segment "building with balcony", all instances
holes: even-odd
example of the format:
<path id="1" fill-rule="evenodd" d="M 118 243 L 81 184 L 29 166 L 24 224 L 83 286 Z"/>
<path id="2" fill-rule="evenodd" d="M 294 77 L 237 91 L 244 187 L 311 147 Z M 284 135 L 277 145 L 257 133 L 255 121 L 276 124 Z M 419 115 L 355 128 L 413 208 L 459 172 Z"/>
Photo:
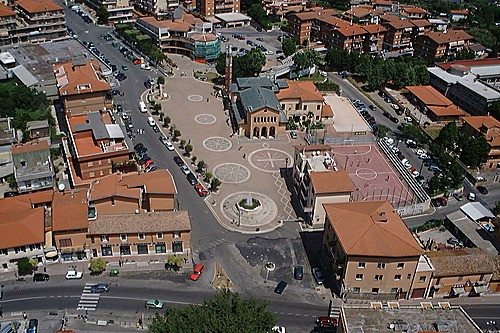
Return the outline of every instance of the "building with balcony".
<path id="1" fill-rule="evenodd" d="M 344 12 L 342 16 L 345 20 L 350 21 L 354 23 L 362 25 L 371 24 L 379 24 L 380 20 L 380 16 L 384 13 L 383 12 L 377 11 L 371 6 L 365 5 L 367 6 L 357 6 L 350 9 Z"/>
<path id="2" fill-rule="evenodd" d="M 70 117 L 76 115 L 108 108 L 111 109 L 112 105 L 112 100 L 110 96 L 110 84 L 105 80 L 98 62 L 94 61 L 75 61 L 56 65 L 53 66 L 54 74 L 57 81 L 57 85 L 60 99 L 64 107 L 66 114 Z"/>
<path id="3" fill-rule="evenodd" d="M 462 132 L 469 136 L 476 139 L 484 136 L 489 147 L 489 150 L 485 159 L 481 166 L 484 169 L 495 169 L 500 168 L 500 122 L 491 116 L 473 116 L 462 118 L 463 122 Z"/>
<path id="4" fill-rule="evenodd" d="M 416 36 L 414 46 L 414 52 L 415 56 L 431 59 L 436 58 L 446 58 L 455 56 L 462 51 L 467 50 L 473 41 L 473 37 L 462 30 L 448 30 L 441 32 L 436 32 L 430 31 L 424 34 Z"/>
<path id="5" fill-rule="evenodd" d="M 89 0 L 87 2 L 89 6 L 96 10 L 102 6 L 106 8 L 108 12 L 109 16 L 109 22 L 114 24 L 119 23 L 125 23 L 133 21 L 133 11 L 134 7 L 130 4 L 129 0 Z"/>
<path id="6" fill-rule="evenodd" d="M 413 33 L 415 26 L 411 21 L 407 20 L 393 19 L 394 20 L 386 21 L 382 22 L 382 24 L 387 30 L 385 34 L 384 41 L 384 50 L 392 51 L 405 52 L 413 51 L 412 45 Z"/>
<path id="7" fill-rule="evenodd" d="M 299 45 L 307 41 L 309 42 L 318 38 L 317 30 L 318 30 L 316 19 L 332 16 L 336 15 L 337 13 L 334 9 L 313 8 L 309 11 L 291 14 L 288 18 L 289 27 L 292 35 L 298 39 Z"/>
<path id="8" fill-rule="evenodd" d="M 140 11 L 144 13 L 149 16 L 153 16 L 158 19 L 167 18 L 173 11 L 179 7 L 180 1 L 178 0 L 139 0 L 135 2 L 135 7 Z"/>
<path id="9" fill-rule="evenodd" d="M 46 189 L 53 188 L 55 184 L 55 177 L 54 170 L 51 159 L 50 146 L 46 140 L 36 140 L 26 143 L 14 144 L 12 148 L 12 154 L 14 166 L 14 176 L 16 180 L 16 185 L 19 192 L 28 192 Z"/>
<path id="10" fill-rule="evenodd" d="M 363 53 L 372 54 L 379 54 L 382 52 L 384 39 L 387 29 L 379 24 L 370 24 L 361 27 L 368 33 L 365 37 L 363 48 Z"/>
<path id="11" fill-rule="evenodd" d="M 14 33 L 16 25 L 16 12 L 2 2 L 0 5 L 0 45 L 8 45 L 14 43 Z"/>
<path id="12" fill-rule="evenodd" d="M 197 0 L 197 8 L 199 12 L 202 17 L 212 17 L 218 14 L 229 13 L 240 13 L 240 0 Z"/>
<path id="13" fill-rule="evenodd" d="M 23 43 L 27 42 L 38 43 L 56 40 L 66 38 L 65 14 L 63 8 L 51 0 L 19 0 L 14 2 L 14 8 L 17 13 L 16 20 L 16 25 L 14 30 L 10 31 L 7 40 L 2 42 L 3 44 L 14 43 Z"/>
<path id="14" fill-rule="evenodd" d="M 387 0 L 372 0 L 371 2 L 375 10 L 383 12 L 398 12 L 399 10 L 399 4 L 397 1 Z"/>
<path id="15" fill-rule="evenodd" d="M 32 139 L 40 139 L 44 138 L 50 140 L 50 126 L 48 120 L 43 120 L 39 121 L 28 121 L 26 125 L 29 136 Z"/>
<path id="16" fill-rule="evenodd" d="M 418 7 L 411 5 L 402 5 L 404 6 L 400 6 L 400 14 L 411 20 L 420 19 L 425 19 L 430 13 L 424 9 L 420 7 Z"/>
<path id="17" fill-rule="evenodd" d="M 427 293 L 434 268 L 423 255 L 424 253 L 415 239 L 392 205 L 387 201 L 376 201 L 372 202 L 357 202 L 326 204 L 322 205 L 327 213 L 323 235 L 323 248 L 329 259 L 329 268 L 334 277 L 337 289 L 342 297 L 352 298 L 367 296 L 371 298 L 405 299 L 425 297 Z"/>

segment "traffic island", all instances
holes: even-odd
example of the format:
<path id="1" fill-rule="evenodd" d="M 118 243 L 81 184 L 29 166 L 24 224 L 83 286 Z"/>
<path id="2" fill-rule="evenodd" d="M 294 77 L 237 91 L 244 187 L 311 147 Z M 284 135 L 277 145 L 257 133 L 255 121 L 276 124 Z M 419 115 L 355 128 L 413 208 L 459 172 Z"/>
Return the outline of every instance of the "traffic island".
<path id="1" fill-rule="evenodd" d="M 216 289 L 233 289 L 236 287 L 235 286 L 230 279 L 224 270 L 219 262 L 216 262 L 215 265 L 214 279 L 212 283 Z"/>

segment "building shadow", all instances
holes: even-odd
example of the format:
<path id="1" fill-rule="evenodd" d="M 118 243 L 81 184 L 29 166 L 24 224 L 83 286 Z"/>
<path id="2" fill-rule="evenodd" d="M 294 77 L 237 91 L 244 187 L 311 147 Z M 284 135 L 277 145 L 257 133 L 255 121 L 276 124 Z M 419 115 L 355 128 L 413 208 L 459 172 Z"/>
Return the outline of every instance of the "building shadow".
<path id="1" fill-rule="evenodd" d="M 297 218 L 307 222 L 307 215 L 303 213 L 302 207 L 299 200 L 298 195 L 294 186 L 294 181 L 292 171 L 292 167 L 287 168 L 280 168 L 280 177 L 284 180 L 287 190 L 290 194 L 289 196 L 290 202 Z"/>

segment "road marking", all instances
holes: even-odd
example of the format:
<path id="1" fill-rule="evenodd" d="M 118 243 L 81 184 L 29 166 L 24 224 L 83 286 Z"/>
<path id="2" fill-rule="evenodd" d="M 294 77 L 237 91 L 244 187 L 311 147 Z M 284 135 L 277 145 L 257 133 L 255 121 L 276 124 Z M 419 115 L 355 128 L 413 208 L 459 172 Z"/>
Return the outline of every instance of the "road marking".
<path id="1" fill-rule="evenodd" d="M 132 298 L 128 297 L 112 296 L 102 296 L 102 298 L 111 299 L 129 300 L 146 301 L 146 299 L 142 298 Z M 195 303 L 176 301 L 162 300 L 163 303 L 179 304 L 184 305 L 190 305 L 197 304 L 199 303 Z"/>

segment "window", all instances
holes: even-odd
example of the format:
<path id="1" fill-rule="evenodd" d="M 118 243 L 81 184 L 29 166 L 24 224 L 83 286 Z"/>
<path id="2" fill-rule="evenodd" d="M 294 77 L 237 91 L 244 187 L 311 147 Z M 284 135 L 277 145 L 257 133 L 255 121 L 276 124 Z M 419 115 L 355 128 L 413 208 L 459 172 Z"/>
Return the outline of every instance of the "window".
<path id="1" fill-rule="evenodd" d="M 163 233 L 160 232 L 156 234 L 157 239 L 163 239 Z"/>
<path id="2" fill-rule="evenodd" d="M 127 235 L 125 234 L 120 234 L 120 240 L 123 241 L 127 241 Z"/>
<path id="3" fill-rule="evenodd" d="M 113 255 L 112 248 L 111 246 L 101 246 L 101 250 L 102 256 L 111 256 Z"/>
<path id="4" fill-rule="evenodd" d="M 181 237 L 181 233 L 179 231 L 175 231 L 174 233 L 173 231 L 173 238 L 180 238 Z"/>
<path id="5" fill-rule="evenodd" d="M 22 160 L 23 161 L 20 161 L 22 167 L 25 167 L 26 166 L 26 162 Z"/>
<path id="6" fill-rule="evenodd" d="M 366 263 L 362 262 L 359 262 L 358 264 L 358 268 L 363 269 L 366 267 Z"/>
<path id="7" fill-rule="evenodd" d="M 100 238 L 101 238 L 101 242 L 108 242 L 109 240 L 109 236 L 107 235 L 101 235 Z"/>
<path id="8" fill-rule="evenodd" d="M 426 281 L 426 276 L 420 276 L 419 278 L 419 282 L 422 283 Z"/>
<path id="9" fill-rule="evenodd" d="M 145 238 L 145 234 L 141 233 L 138 234 L 138 239 L 140 240 L 144 240 Z"/>
<path id="10" fill-rule="evenodd" d="M 411 279 L 411 274 L 408 274 L 407 277 L 407 279 Z"/>
<path id="11" fill-rule="evenodd" d="M 115 206 L 115 199 L 113 198 L 111 198 L 111 205 L 114 206 Z"/>
<path id="12" fill-rule="evenodd" d="M 463 276 L 459 276 L 457 280 L 459 281 L 463 281 Z"/>
<path id="13" fill-rule="evenodd" d="M 391 294 L 396 294 L 398 292 L 398 288 L 391 288 L 391 292 L 390 290 Z"/>
<path id="14" fill-rule="evenodd" d="M 172 244 L 172 252 L 177 253 L 182 253 L 183 251 L 183 245 L 182 241 L 173 241 Z"/>
<path id="15" fill-rule="evenodd" d="M 155 246 L 155 253 L 166 253 L 166 246 L 164 242 L 160 242 L 162 243 L 157 243 Z"/>
<path id="16" fill-rule="evenodd" d="M 377 265 L 377 269 L 385 269 L 385 263 L 378 263 Z"/>
<path id="17" fill-rule="evenodd" d="M 397 265 L 397 269 L 403 269 L 404 267 L 404 263 L 398 263 Z"/>
<path id="18" fill-rule="evenodd" d="M 149 253 L 148 250 L 148 245 L 146 244 L 138 244 L 137 247 L 137 253 L 140 255 L 145 255 L 143 254 L 147 255 Z"/>
<path id="19" fill-rule="evenodd" d="M 359 294 L 360 292 L 360 288 L 358 287 L 354 287 L 352 290 L 353 293 L 355 294 Z"/>
<path id="20" fill-rule="evenodd" d="M 401 275 L 395 275 L 394 277 L 394 281 L 400 281 L 401 279 Z"/>
<path id="21" fill-rule="evenodd" d="M 6 249 L 1 249 L 0 252 L 0 254 L 4 255 L 8 255 L 8 250 Z"/>
<path id="22" fill-rule="evenodd" d="M 317 106 L 317 110 L 321 110 L 321 106 L 319 103 Z"/>
<path id="23" fill-rule="evenodd" d="M 372 288 L 372 293 L 378 294 L 379 292 L 379 288 Z"/>
<path id="24" fill-rule="evenodd" d="M 363 280 L 363 274 L 356 274 L 356 280 Z"/>
<path id="25" fill-rule="evenodd" d="M 377 281 L 382 281 L 383 277 L 383 275 L 375 275 L 375 276 L 374 280 Z"/>
<path id="26" fill-rule="evenodd" d="M 72 245 L 72 239 L 61 239 L 59 240 L 60 246 L 61 247 L 71 247 Z"/>
<path id="27" fill-rule="evenodd" d="M 93 162 L 88 162 L 87 165 L 89 167 L 93 167 L 94 166 Z"/>

